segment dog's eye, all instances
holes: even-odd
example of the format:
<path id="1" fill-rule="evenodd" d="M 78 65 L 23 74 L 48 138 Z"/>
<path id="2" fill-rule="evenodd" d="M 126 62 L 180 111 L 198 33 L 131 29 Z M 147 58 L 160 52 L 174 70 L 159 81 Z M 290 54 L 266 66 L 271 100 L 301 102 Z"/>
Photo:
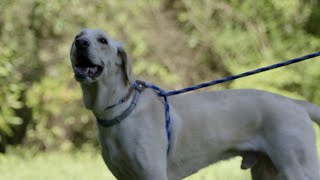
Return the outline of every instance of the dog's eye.
<path id="1" fill-rule="evenodd" d="M 103 38 L 99 38 L 98 41 L 103 44 L 108 44 L 108 42 L 105 38 L 101 37 Z"/>

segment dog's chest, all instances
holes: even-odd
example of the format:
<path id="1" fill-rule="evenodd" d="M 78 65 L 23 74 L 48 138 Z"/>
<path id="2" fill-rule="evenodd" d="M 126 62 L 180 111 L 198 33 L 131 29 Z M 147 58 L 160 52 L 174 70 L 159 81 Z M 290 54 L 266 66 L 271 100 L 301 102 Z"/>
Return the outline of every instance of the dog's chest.
<path id="1" fill-rule="evenodd" d="M 99 132 L 99 140 L 101 145 L 102 151 L 102 156 L 106 164 L 112 173 L 119 179 L 126 179 L 126 177 L 135 177 L 137 176 L 134 170 L 135 169 L 134 158 L 129 148 L 126 148 L 127 144 L 122 141 L 124 140 L 112 134 L 104 132 Z"/>

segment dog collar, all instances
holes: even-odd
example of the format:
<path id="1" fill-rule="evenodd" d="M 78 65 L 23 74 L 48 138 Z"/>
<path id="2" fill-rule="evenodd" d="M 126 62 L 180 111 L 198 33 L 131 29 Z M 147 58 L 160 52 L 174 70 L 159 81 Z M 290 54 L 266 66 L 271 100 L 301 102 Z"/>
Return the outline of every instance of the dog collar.
<path id="1" fill-rule="evenodd" d="M 135 87 L 131 86 L 128 91 L 126 95 L 116 103 L 112 105 L 106 107 L 104 110 L 107 110 L 112 108 L 125 102 L 129 100 L 130 96 L 132 93 L 134 89 L 134 88 Z"/>
<path id="2" fill-rule="evenodd" d="M 99 125 L 105 127 L 110 127 L 119 123 L 129 115 L 136 106 L 139 99 L 140 92 L 143 91 L 144 87 L 138 81 L 133 84 L 132 88 L 135 92 L 130 105 L 123 113 L 116 117 L 112 119 L 104 119 L 96 118 Z M 128 100 L 130 98 L 128 97 L 124 97 Z M 117 103 L 116 105 L 112 106 L 113 107 L 121 103 Z M 129 90 L 129 95 L 131 94 Z M 119 102 L 123 103 L 120 101 L 119 101 Z M 110 105 L 109 107 L 111 107 Z"/>

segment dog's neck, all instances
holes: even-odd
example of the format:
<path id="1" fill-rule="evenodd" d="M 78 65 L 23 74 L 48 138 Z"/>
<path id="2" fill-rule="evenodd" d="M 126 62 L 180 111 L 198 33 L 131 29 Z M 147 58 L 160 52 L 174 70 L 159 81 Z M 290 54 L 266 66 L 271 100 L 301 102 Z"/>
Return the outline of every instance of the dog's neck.
<path id="1" fill-rule="evenodd" d="M 128 93 L 130 87 L 128 83 L 125 83 L 121 80 L 112 79 L 108 79 L 108 81 L 103 81 L 103 80 L 88 84 L 81 84 L 83 95 L 83 101 L 86 108 L 92 111 L 97 118 L 106 119 L 111 119 L 118 115 L 127 108 L 128 104 L 129 104 L 130 100 L 111 109 L 105 110 L 105 108 L 111 105 L 115 104 Z M 114 84 L 117 83 L 117 85 Z"/>

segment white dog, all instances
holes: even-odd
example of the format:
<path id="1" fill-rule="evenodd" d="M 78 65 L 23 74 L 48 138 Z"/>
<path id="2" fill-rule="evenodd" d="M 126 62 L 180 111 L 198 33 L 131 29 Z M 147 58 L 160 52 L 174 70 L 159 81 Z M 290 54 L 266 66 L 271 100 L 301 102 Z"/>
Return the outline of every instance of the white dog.
<path id="1" fill-rule="evenodd" d="M 171 119 L 171 138 L 167 141 L 167 131 L 165 126 L 164 99 L 158 96 L 154 90 L 147 88 L 141 91 L 131 88 L 135 78 L 131 71 L 131 65 L 124 50 L 119 43 L 113 40 L 100 30 L 85 29 L 76 36 L 71 49 L 71 60 L 76 80 L 80 83 L 83 93 L 83 100 L 86 108 L 92 110 L 94 114 L 99 120 L 98 127 L 103 159 L 115 177 L 119 179 L 164 180 L 182 179 L 215 162 L 235 156 L 242 156 L 243 160 L 241 165 L 242 169 L 251 168 L 253 180 L 320 180 L 317 153 L 315 142 L 315 135 L 311 119 L 320 124 L 320 107 L 307 102 L 295 100 L 268 92 L 256 90 L 229 90 L 186 94 L 169 97 L 171 109 L 170 113 Z M 167 153 L 168 142 L 170 146 L 169 153 Z"/>

